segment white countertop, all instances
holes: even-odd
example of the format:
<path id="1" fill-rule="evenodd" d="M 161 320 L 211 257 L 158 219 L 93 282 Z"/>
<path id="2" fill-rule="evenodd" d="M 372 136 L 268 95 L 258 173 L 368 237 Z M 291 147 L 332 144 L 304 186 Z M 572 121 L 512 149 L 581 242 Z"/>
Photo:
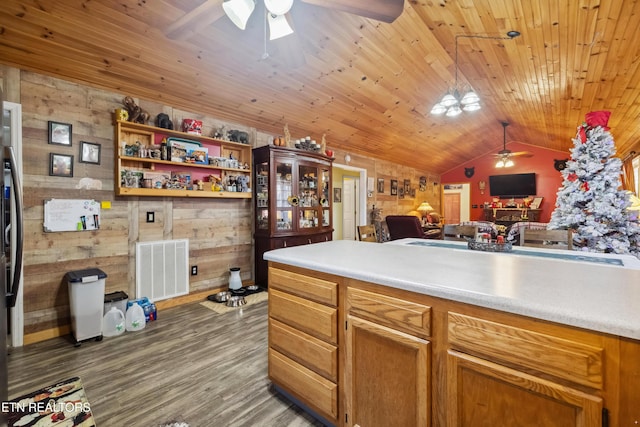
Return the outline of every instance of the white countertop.
<path id="1" fill-rule="evenodd" d="M 633 257 L 602 254 L 584 254 L 588 256 L 622 259 L 624 266 L 610 265 L 580 260 L 569 260 L 527 255 L 525 250 L 518 253 L 493 253 L 468 250 L 465 243 L 434 241 L 449 247 L 417 246 L 429 241 L 418 239 L 404 239 L 384 244 L 341 240 L 274 250 L 263 254 L 266 260 L 310 269 L 507 312 L 640 340 L 640 261 Z M 577 252 L 527 249 L 533 252 L 581 255 Z"/>

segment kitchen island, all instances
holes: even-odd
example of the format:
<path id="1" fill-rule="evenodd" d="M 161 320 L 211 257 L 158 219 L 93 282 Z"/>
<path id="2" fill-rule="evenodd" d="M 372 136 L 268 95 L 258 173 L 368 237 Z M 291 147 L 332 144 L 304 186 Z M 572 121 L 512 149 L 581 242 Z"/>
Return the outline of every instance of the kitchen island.
<path id="1" fill-rule="evenodd" d="M 542 250 L 495 253 L 471 251 L 463 245 L 406 239 L 385 244 L 345 241 L 337 241 L 266 252 L 265 257 L 270 263 L 269 376 L 276 387 L 327 423 L 337 425 L 405 425 L 410 426 L 509 425 L 554 426 L 561 425 L 600 426 L 606 420 L 611 425 L 631 425 L 640 419 L 640 318 L 637 303 L 640 299 L 640 263 L 634 257 Z"/>

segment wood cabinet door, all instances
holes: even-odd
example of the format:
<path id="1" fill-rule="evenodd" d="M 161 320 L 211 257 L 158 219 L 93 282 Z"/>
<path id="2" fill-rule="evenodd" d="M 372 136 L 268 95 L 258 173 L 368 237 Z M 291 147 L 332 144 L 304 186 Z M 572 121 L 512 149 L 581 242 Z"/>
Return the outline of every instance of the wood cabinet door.
<path id="1" fill-rule="evenodd" d="M 416 427 L 429 426 L 430 420 L 430 342 L 348 314 L 347 319 L 348 325 L 345 337 L 346 343 L 345 385 L 346 407 L 346 426 L 387 427 Z"/>
<path id="2" fill-rule="evenodd" d="M 601 398 L 584 392 L 499 365 L 467 354 L 449 350 L 447 360 L 448 425 L 459 427 L 478 427 L 513 426 L 524 427 L 602 427 L 602 411 L 603 403 Z"/>

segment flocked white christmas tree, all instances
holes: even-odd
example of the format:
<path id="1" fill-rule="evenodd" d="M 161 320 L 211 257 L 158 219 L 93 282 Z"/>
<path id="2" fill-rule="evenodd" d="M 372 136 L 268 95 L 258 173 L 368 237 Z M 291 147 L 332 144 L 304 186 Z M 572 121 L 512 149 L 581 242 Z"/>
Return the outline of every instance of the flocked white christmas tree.
<path id="1" fill-rule="evenodd" d="M 621 189 L 621 179 L 622 163 L 620 159 L 613 156 L 616 151 L 613 138 L 607 126 L 610 113 L 606 111 L 599 111 L 586 114 L 585 123 L 578 127 L 577 135 L 573 140 L 574 147 L 570 149 L 571 157 L 562 173 L 563 183 L 557 194 L 556 206 L 548 226 L 549 229 L 574 229 L 573 247 L 577 250 L 596 252 L 624 254 L 632 254 L 640 258 L 640 225 L 630 219 L 630 215 L 626 209 L 630 204 L 630 193 Z"/>

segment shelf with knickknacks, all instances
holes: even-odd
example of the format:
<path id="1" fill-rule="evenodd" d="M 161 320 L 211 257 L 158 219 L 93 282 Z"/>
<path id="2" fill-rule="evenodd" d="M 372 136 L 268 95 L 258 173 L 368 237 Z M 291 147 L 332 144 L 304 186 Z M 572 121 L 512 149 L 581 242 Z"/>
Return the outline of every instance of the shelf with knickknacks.
<path id="1" fill-rule="evenodd" d="M 251 146 L 247 143 L 222 140 L 201 135 L 197 133 L 202 127 L 201 122 L 191 119 L 185 119 L 186 132 L 134 123 L 124 120 L 115 120 L 115 131 L 116 152 L 115 161 L 115 194 L 122 196 L 155 196 L 211 198 L 251 198 Z M 125 117 L 116 115 L 121 119 Z"/>

